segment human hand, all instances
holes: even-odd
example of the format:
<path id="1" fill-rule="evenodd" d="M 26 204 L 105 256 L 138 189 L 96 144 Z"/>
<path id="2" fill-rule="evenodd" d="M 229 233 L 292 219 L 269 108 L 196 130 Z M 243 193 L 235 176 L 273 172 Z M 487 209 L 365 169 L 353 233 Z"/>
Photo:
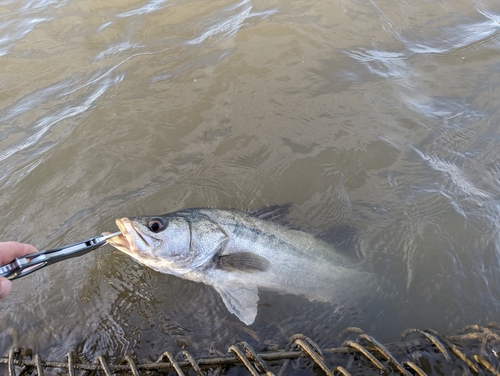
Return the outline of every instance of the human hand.
<path id="1" fill-rule="evenodd" d="M 0 265 L 6 264 L 12 261 L 16 258 L 19 257 L 36 252 L 38 250 L 32 245 L 15 242 L 0 242 Z M 4 277 L 0 277 L 0 299 L 4 298 L 11 292 L 12 285 L 11 281 Z"/>

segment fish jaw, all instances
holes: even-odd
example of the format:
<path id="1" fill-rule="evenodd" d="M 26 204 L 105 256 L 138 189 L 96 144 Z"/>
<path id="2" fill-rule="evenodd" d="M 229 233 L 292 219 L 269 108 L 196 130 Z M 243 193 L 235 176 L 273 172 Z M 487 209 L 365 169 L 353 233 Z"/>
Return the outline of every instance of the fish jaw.
<path id="1" fill-rule="evenodd" d="M 150 254 L 152 249 L 151 243 L 151 239 L 143 234 L 137 229 L 133 225 L 132 221 L 127 218 L 116 219 L 116 224 L 121 232 L 122 235 L 109 239 L 108 243 L 123 252 L 132 256 L 136 256 L 140 254 Z"/>

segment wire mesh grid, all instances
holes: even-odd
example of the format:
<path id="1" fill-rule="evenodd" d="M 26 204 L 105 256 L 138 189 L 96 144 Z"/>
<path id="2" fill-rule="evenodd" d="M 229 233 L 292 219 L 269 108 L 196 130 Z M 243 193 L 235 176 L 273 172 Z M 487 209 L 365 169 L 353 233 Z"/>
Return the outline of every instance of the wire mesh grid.
<path id="1" fill-rule="evenodd" d="M 81 363 L 74 352 L 69 352 L 63 361 L 46 361 L 29 350 L 19 347 L 12 347 L 7 356 L 0 358 L 0 370 L 9 376 L 57 374 L 74 376 L 81 375 L 192 375 L 223 375 L 227 374 L 274 375 L 288 375 L 292 374 L 309 375 L 443 375 L 461 374 L 466 375 L 500 375 L 498 355 L 500 351 L 500 325 L 490 324 L 486 326 L 473 325 L 466 327 L 453 336 L 445 336 L 431 329 L 408 329 L 402 333 L 400 341 L 389 343 L 384 345 L 358 328 L 352 327 L 345 329 L 340 336 L 338 347 L 321 348 L 311 339 L 299 333 L 291 337 L 283 349 L 273 351 L 259 352 L 245 342 L 235 343 L 228 348 L 228 354 L 224 356 L 195 358 L 189 351 L 185 350 L 176 355 L 166 350 L 156 362 L 146 363 L 138 363 L 126 356 L 119 364 L 110 364 L 100 355 L 94 363 Z"/>

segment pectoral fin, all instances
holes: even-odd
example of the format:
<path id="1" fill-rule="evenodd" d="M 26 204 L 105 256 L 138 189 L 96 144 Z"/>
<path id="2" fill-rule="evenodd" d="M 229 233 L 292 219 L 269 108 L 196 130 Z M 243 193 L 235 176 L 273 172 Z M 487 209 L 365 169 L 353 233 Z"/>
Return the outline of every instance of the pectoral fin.
<path id="1" fill-rule="evenodd" d="M 257 313 L 258 290 L 255 285 L 245 285 L 239 284 L 237 285 L 226 286 L 224 285 L 214 286 L 216 290 L 221 296 L 223 301 L 230 312 L 234 314 L 243 322 L 247 325 L 251 325 L 254 321 Z"/>
<path id="2" fill-rule="evenodd" d="M 265 258 L 256 254 L 249 252 L 240 252 L 224 255 L 219 255 L 215 256 L 214 261 L 217 268 L 222 270 L 229 271 L 239 271 L 248 273 L 261 272 L 268 270 L 270 266 L 270 262 Z"/>

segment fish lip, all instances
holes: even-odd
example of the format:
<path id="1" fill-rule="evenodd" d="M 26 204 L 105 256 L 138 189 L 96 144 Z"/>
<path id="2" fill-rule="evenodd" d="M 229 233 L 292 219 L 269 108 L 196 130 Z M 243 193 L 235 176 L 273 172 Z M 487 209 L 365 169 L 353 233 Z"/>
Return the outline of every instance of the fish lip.
<path id="1" fill-rule="evenodd" d="M 128 249 L 133 253 L 137 254 L 141 251 L 145 251 L 148 247 L 150 251 L 152 248 L 151 240 L 136 228 L 134 227 L 132 222 L 127 218 L 116 219 L 116 224 L 121 232 L 124 239 L 128 244 Z"/>

